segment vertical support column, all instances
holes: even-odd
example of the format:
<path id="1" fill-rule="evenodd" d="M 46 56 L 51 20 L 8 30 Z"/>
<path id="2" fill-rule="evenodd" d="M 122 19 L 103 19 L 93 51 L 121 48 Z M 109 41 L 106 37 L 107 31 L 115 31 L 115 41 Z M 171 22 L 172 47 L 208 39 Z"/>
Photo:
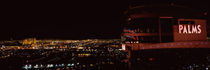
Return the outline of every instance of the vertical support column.
<path id="1" fill-rule="evenodd" d="M 126 44 L 126 50 L 124 50 L 128 53 L 127 58 L 125 61 L 127 64 L 128 62 L 128 70 L 131 70 L 132 66 L 131 65 L 131 53 L 132 49 L 131 51 L 131 46 L 127 46 Z"/>
<path id="2" fill-rule="evenodd" d="M 170 16 L 165 16 L 167 17 L 158 17 L 159 21 L 159 36 L 160 42 L 164 41 L 163 39 L 162 41 L 162 36 L 161 31 L 162 33 L 161 29 L 162 31 L 161 24 L 161 19 L 169 19 L 170 20 L 174 17 Z M 171 21 L 170 24 L 172 24 Z"/>
<path id="3" fill-rule="evenodd" d="M 131 50 L 129 50 L 128 53 L 128 66 L 129 70 L 131 70 Z"/>
<path id="4" fill-rule="evenodd" d="M 158 17 L 158 21 L 159 27 L 158 26 L 159 32 L 159 42 L 162 42 L 161 37 L 161 28 L 160 17 Z"/>

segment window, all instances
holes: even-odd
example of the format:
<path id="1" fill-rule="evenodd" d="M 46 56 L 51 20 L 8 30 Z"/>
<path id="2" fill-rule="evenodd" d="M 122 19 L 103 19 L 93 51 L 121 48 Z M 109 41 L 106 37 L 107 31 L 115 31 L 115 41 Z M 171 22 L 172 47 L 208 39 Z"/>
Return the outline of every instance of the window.
<path id="1" fill-rule="evenodd" d="M 195 24 L 195 22 L 193 21 L 180 21 L 180 24 Z"/>

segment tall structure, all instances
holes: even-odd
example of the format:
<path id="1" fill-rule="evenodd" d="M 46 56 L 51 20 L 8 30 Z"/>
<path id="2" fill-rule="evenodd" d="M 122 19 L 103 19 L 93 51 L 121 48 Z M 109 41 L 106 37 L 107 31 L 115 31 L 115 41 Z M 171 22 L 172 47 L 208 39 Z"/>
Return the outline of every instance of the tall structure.
<path id="1" fill-rule="evenodd" d="M 29 45 L 36 44 L 36 38 L 27 38 L 29 39 L 24 39 L 23 41 L 23 45 Z"/>
<path id="2" fill-rule="evenodd" d="M 122 38 L 123 42 L 122 47 L 125 51 L 128 51 L 128 60 L 130 67 L 134 66 L 138 66 L 138 65 L 134 63 L 138 63 L 138 57 L 142 56 L 139 52 L 142 50 L 155 49 L 166 49 L 172 48 L 170 49 L 177 48 L 210 48 L 210 42 L 207 41 L 207 34 L 206 27 L 207 21 L 199 11 L 193 10 L 186 7 L 181 6 L 177 6 L 172 4 L 170 5 L 158 5 L 138 6 L 131 7 L 124 13 L 127 17 L 126 21 L 128 22 L 124 24 L 124 29 L 122 34 Z"/>

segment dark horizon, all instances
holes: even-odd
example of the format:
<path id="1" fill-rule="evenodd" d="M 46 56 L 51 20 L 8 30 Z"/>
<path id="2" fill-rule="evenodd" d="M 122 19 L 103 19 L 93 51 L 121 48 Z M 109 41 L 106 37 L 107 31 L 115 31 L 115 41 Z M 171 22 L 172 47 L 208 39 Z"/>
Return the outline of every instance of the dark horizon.
<path id="1" fill-rule="evenodd" d="M 3 6 L 3 12 L 4 12 L 2 21 L 1 22 L 1 31 L 0 40 L 20 39 L 35 37 L 39 39 L 93 39 L 97 38 L 102 39 L 119 39 L 122 31 L 122 25 L 125 21 L 124 17 L 125 19 L 124 11 L 128 9 L 129 4 L 130 0 L 121 1 L 117 1 L 107 0 L 99 1 L 93 0 L 95 1 L 89 1 L 75 2 L 77 1 L 71 2 L 48 2 L 50 1 L 42 2 L 19 2 L 21 1 L 15 2 L 6 2 Z M 203 12 L 207 12 L 210 10 L 209 8 L 208 1 L 190 1 L 172 0 L 174 1 L 169 0 L 153 1 L 142 0 L 138 3 L 142 5 L 161 4 L 169 4 L 172 2 L 176 5 L 181 5 L 189 7 L 195 9 L 197 9 Z M 209 14 L 207 14 L 207 18 L 209 22 Z M 209 23 L 208 26 L 207 31 L 209 28 Z"/>

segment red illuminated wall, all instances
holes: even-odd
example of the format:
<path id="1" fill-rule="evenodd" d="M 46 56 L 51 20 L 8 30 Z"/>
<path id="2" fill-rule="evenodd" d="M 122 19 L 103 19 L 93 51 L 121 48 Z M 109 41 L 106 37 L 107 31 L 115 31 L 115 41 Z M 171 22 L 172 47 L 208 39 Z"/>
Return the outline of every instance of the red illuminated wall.
<path id="1" fill-rule="evenodd" d="M 174 33 L 174 40 L 175 42 L 186 41 L 206 41 L 207 39 L 206 24 L 206 20 L 198 19 L 178 19 L 178 25 L 174 25 L 173 27 L 174 31 L 173 29 Z M 190 25 L 201 25 L 201 28 L 200 26 L 201 30 L 201 33 L 179 33 L 179 25 L 187 25 L 185 26 Z M 180 24 L 180 21 L 194 21 L 194 24 Z"/>

